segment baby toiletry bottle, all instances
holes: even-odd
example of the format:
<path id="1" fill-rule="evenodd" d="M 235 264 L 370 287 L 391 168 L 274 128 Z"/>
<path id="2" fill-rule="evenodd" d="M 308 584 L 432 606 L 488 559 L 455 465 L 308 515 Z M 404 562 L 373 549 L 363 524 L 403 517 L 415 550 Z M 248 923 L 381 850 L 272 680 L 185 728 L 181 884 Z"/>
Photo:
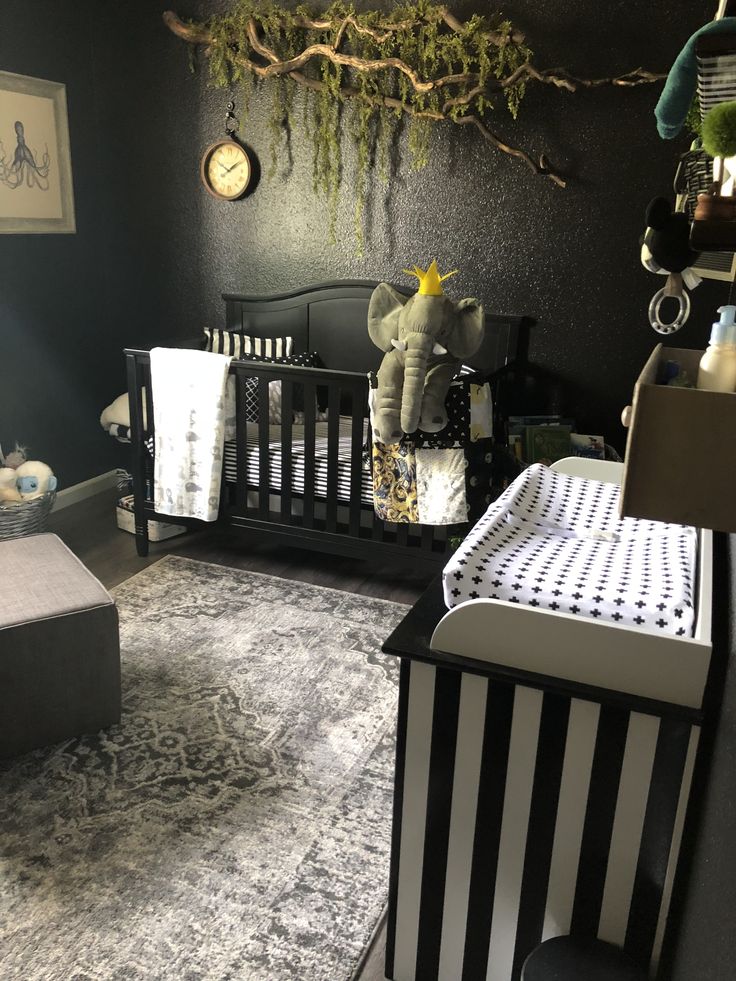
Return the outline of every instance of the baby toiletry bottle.
<path id="1" fill-rule="evenodd" d="M 718 308 L 721 320 L 713 325 L 709 345 L 700 362 L 697 383 L 697 388 L 720 392 L 736 392 L 736 305 L 727 305 Z"/>

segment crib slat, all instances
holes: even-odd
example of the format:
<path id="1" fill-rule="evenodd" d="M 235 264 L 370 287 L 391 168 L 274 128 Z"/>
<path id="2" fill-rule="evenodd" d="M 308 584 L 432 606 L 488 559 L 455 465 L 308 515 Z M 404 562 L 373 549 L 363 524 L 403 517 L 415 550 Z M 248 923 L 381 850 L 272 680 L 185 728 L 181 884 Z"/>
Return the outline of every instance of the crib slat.
<path id="1" fill-rule="evenodd" d="M 353 387 L 351 405 L 352 417 L 351 438 L 350 471 L 349 533 L 351 537 L 358 537 L 360 526 L 362 503 L 362 490 L 363 468 L 362 464 L 363 444 L 363 416 L 365 405 L 364 392 Z"/>
<path id="2" fill-rule="evenodd" d="M 126 354 L 127 380 L 128 384 L 130 419 L 130 437 L 134 458 L 132 468 L 136 542 L 139 556 L 147 554 L 148 546 L 148 524 L 144 511 L 144 505 L 147 497 L 145 482 L 146 449 L 142 414 L 142 395 L 141 390 L 144 380 L 144 368 L 137 360 L 134 354 Z M 153 420 L 152 415 L 149 420 L 149 432 L 153 433 Z M 151 389 L 149 368 L 147 375 L 147 390 Z"/>
<path id="3" fill-rule="evenodd" d="M 421 550 L 431 552 L 434 539 L 434 527 L 430 525 L 423 525 L 421 528 Z"/>
<path id="4" fill-rule="evenodd" d="M 246 406 L 246 390 L 248 379 L 240 372 L 236 372 L 236 507 L 240 512 L 245 513 L 247 509 L 247 467 L 248 449 L 247 436 L 248 428 Z"/>
<path id="5" fill-rule="evenodd" d="M 268 520 L 269 512 L 270 467 L 269 456 L 269 385 L 268 376 L 263 375 L 258 378 L 258 408 L 259 474 L 258 512 L 260 520 Z"/>
<path id="6" fill-rule="evenodd" d="M 326 528 L 328 532 L 335 532 L 337 528 L 338 474 L 338 464 L 340 409 L 340 396 L 341 392 L 339 384 L 332 382 L 329 386 L 328 409 L 327 446 Z"/>
<path id="7" fill-rule="evenodd" d="M 373 516 L 372 529 L 372 534 L 371 536 L 374 541 L 384 541 L 385 523 L 376 515 L 374 510 Z"/>
<path id="8" fill-rule="evenodd" d="M 280 496 L 281 508 L 281 522 L 290 525 L 292 517 L 292 447 L 293 425 L 293 381 L 283 378 L 281 384 L 282 393 L 281 402 L 281 492 Z"/>
<path id="9" fill-rule="evenodd" d="M 154 411 L 152 393 L 151 375 L 150 364 L 144 373 L 145 379 L 145 395 L 146 417 L 146 435 L 154 433 Z"/>
<path id="10" fill-rule="evenodd" d="M 385 527 L 384 523 L 376 514 L 374 509 L 372 516 L 372 522 L 371 537 L 373 541 L 383 541 Z M 368 446 L 372 457 L 373 451 L 373 433 L 369 418 L 368 427 Z M 373 460 L 371 457 L 371 475 L 373 478 Z"/>
<path id="11" fill-rule="evenodd" d="M 316 389 L 315 384 L 311 381 L 304 384 L 304 414 L 305 418 L 304 433 L 304 486 L 303 509 L 303 523 L 305 527 L 310 528 L 314 527 L 314 493 L 315 471 L 315 423 Z"/>

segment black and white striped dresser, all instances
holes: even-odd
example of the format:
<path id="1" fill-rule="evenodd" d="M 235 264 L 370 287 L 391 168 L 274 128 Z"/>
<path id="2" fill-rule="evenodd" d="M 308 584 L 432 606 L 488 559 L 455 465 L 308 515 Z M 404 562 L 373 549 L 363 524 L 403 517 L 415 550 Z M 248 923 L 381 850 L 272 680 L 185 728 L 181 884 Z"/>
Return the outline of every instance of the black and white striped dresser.
<path id="1" fill-rule="evenodd" d="M 437 580 L 385 643 L 384 652 L 401 657 L 401 672 L 386 963 L 386 977 L 398 981 L 518 981 L 524 959 L 542 940 L 569 933 L 598 937 L 623 947 L 654 976 L 662 953 L 703 717 L 703 703 L 711 657 L 712 535 L 701 534 L 698 620 L 694 638 L 660 637 L 650 633 L 491 600 L 476 600 L 447 613 Z"/>

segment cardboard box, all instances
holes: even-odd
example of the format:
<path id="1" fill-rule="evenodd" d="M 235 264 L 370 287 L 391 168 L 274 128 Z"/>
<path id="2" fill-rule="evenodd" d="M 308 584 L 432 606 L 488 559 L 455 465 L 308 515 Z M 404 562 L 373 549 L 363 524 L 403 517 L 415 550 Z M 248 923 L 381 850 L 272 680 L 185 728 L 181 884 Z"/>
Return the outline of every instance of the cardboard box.
<path id="1" fill-rule="evenodd" d="M 656 347 L 636 382 L 627 443 L 621 501 L 621 515 L 685 524 L 728 532 L 736 532 L 736 393 L 721 393 L 680 388 L 656 384 L 661 364 L 669 360 L 677 361 L 695 383 L 702 351 L 662 347 Z"/>
<path id="2" fill-rule="evenodd" d="M 119 529 L 135 534 L 135 519 L 133 511 L 133 495 L 127 495 L 118 499 L 116 510 L 117 524 Z M 181 525 L 148 520 L 148 536 L 150 541 L 155 542 L 163 541 L 186 532 L 187 528 Z"/>

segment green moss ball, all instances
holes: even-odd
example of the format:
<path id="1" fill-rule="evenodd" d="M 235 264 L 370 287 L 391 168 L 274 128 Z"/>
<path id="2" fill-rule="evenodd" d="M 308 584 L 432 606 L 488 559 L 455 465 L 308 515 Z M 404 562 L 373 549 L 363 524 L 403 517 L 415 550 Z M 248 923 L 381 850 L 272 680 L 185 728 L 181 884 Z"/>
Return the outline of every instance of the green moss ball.
<path id="1" fill-rule="evenodd" d="M 702 142 L 707 153 L 713 157 L 728 157 L 736 155 L 736 101 L 729 101 L 716 106 L 707 113 L 703 121 L 702 130 Z"/>

